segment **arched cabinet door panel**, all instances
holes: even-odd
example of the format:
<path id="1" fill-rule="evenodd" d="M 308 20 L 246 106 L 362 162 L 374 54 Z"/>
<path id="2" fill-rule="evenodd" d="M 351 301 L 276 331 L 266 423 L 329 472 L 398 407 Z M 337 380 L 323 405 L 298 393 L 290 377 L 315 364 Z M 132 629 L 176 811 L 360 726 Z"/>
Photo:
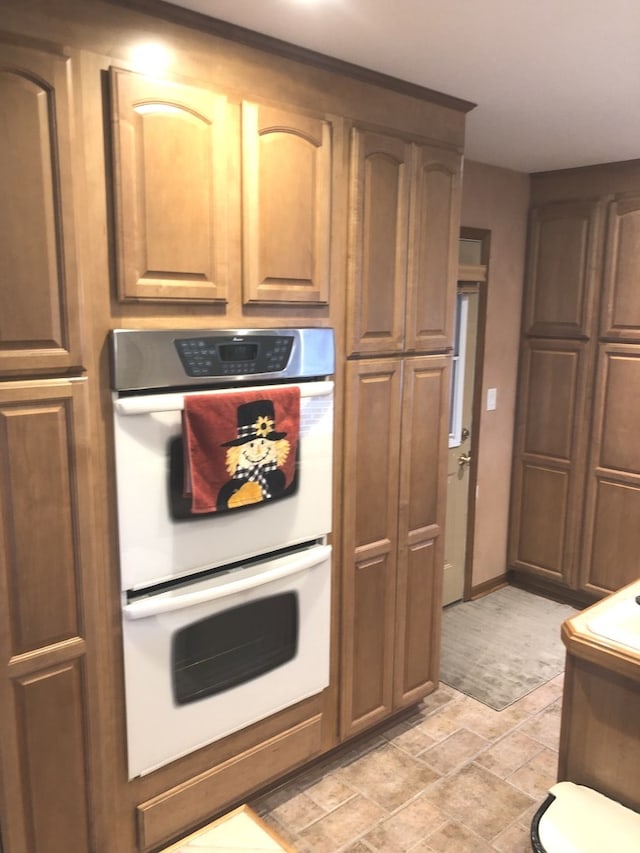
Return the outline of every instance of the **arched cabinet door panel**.
<path id="1" fill-rule="evenodd" d="M 332 161 L 333 127 L 326 118 L 243 101 L 242 108 L 242 219 L 243 241 L 243 296 L 245 304 L 262 303 L 327 304 L 329 300 L 329 284 L 331 249 Z"/>
<path id="2" fill-rule="evenodd" d="M 70 59 L 62 55 L 0 43 L 0 226 L 0 266 L 3 282 L 0 292 L 0 376 L 30 372 L 54 372 L 81 365 L 79 326 L 79 304 L 71 166 L 72 118 L 70 112 Z"/>
<path id="3" fill-rule="evenodd" d="M 407 269 L 408 225 L 412 163 L 411 145 L 403 139 L 354 127 L 351 138 L 351 175 L 350 179 L 347 338 L 349 351 L 364 353 L 401 352 L 404 345 L 404 319 Z"/>
<path id="4" fill-rule="evenodd" d="M 349 224 L 347 345 L 350 352 L 368 354 L 444 351 L 451 346 L 451 337 L 459 224 L 460 155 L 455 152 L 417 143 L 404 138 L 355 127 L 352 131 Z"/>
<path id="5" fill-rule="evenodd" d="M 638 285 L 638 259 L 640 255 L 640 194 L 619 196 L 610 202 L 608 212 L 603 284 L 603 305 L 601 317 L 601 334 L 604 338 L 640 343 L 640 289 Z"/>
<path id="6" fill-rule="evenodd" d="M 109 71 L 111 80 L 116 252 L 118 295 L 121 300 L 226 301 L 228 265 L 227 214 L 226 98 L 209 90 L 150 78 L 113 68 Z"/>
<path id="7" fill-rule="evenodd" d="M 456 152 L 445 151 L 429 146 L 415 146 L 415 173 L 412 196 L 405 338 L 407 351 L 425 351 L 444 350 L 452 345 L 453 308 L 455 295 L 459 228 L 459 181 L 461 157 Z"/>
<path id="8" fill-rule="evenodd" d="M 602 209 L 599 201 L 590 199 L 553 202 L 533 208 L 530 215 L 523 330 L 526 335 L 568 338 L 591 338 L 594 312 L 594 297 L 597 291 L 599 270 Z"/>

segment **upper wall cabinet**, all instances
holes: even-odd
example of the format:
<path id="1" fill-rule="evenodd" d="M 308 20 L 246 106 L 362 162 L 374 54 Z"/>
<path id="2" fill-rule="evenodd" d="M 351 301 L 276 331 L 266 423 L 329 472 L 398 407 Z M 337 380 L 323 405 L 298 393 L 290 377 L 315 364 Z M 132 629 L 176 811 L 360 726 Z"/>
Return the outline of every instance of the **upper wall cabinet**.
<path id="1" fill-rule="evenodd" d="M 228 252 L 226 198 L 227 175 L 226 98 L 206 89 L 153 79 L 111 68 L 118 297 L 124 300 L 227 301 Z"/>
<path id="2" fill-rule="evenodd" d="M 349 207 L 348 326 L 348 350 L 358 352 L 401 352 L 404 345 L 404 320 L 407 261 L 409 202 L 412 160 L 411 144 L 395 137 L 354 129 L 352 133 L 350 202 Z"/>
<path id="3" fill-rule="evenodd" d="M 458 253 L 459 223 L 459 190 L 460 158 L 458 154 L 428 146 L 415 146 L 415 170 L 413 183 L 408 255 L 409 259 L 405 342 L 406 350 L 443 350 L 451 345 L 453 310 Z"/>
<path id="4" fill-rule="evenodd" d="M 352 134 L 349 218 L 348 317 L 348 351 L 362 353 L 444 350 L 450 345 L 451 317 L 458 230 L 459 156 L 455 153 L 416 144 L 398 137 L 354 128 Z"/>
<path id="5" fill-rule="evenodd" d="M 0 49 L 0 253 L 3 285 L 0 289 L 0 375 L 7 376 L 15 373 L 57 371 L 80 365 L 79 302 L 71 172 L 70 58 L 2 43 Z"/>
<path id="6" fill-rule="evenodd" d="M 329 297 L 331 230 L 332 128 L 328 120 L 297 112 L 246 102 L 242 105 L 242 214 L 243 246 L 243 295 L 245 303 L 282 303 L 327 304 Z"/>
<path id="7" fill-rule="evenodd" d="M 596 276 L 597 272 L 601 214 L 601 204 L 592 200 L 575 200 L 548 204 L 532 210 L 530 217 L 526 299 L 524 310 L 524 333 L 529 335 L 566 338 L 589 338 L 592 332 L 593 298 L 597 285 Z"/>
<path id="8" fill-rule="evenodd" d="M 601 335 L 607 338 L 640 342 L 640 289 L 638 285 L 638 259 L 640 255 L 640 195 L 619 196 L 610 202 L 608 210 L 607 238 L 605 259 Z"/>

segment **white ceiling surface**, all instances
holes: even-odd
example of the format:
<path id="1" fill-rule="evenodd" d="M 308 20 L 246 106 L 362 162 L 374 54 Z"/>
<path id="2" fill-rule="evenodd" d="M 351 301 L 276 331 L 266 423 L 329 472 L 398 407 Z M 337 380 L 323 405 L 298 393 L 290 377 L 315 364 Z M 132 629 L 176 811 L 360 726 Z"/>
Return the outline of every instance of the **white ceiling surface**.
<path id="1" fill-rule="evenodd" d="M 640 0 L 172 0 L 175 4 L 337 58 L 476 103 L 467 120 L 466 156 L 473 160 L 528 172 L 640 158 Z"/>

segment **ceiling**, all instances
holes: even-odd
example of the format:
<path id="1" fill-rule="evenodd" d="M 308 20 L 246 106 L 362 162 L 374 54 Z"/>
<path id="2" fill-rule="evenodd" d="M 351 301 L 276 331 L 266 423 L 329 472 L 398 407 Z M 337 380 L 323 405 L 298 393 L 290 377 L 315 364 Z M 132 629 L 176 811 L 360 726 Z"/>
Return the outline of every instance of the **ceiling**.
<path id="1" fill-rule="evenodd" d="M 478 104 L 468 115 L 465 154 L 471 159 L 524 172 L 547 170 L 640 158 L 640 0 L 409 0 L 171 0 L 180 6 L 337 58 Z"/>

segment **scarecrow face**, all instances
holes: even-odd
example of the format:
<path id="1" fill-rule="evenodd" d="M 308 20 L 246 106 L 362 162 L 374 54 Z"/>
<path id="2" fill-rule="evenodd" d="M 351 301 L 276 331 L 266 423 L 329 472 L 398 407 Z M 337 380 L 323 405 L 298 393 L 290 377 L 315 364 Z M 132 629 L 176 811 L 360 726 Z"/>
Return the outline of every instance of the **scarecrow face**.
<path id="1" fill-rule="evenodd" d="M 261 437 L 257 437 L 252 440 L 242 445 L 239 449 L 240 450 L 237 464 L 239 468 L 248 468 L 269 463 L 276 462 L 276 442 Z"/>
<path id="2" fill-rule="evenodd" d="M 274 420 L 268 416 L 260 415 L 253 425 L 254 438 L 241 446 L 238 461 L 238 467 L 244 468 L 276 462 L 276 443 L 266 437 L 274 431 Z"/>

